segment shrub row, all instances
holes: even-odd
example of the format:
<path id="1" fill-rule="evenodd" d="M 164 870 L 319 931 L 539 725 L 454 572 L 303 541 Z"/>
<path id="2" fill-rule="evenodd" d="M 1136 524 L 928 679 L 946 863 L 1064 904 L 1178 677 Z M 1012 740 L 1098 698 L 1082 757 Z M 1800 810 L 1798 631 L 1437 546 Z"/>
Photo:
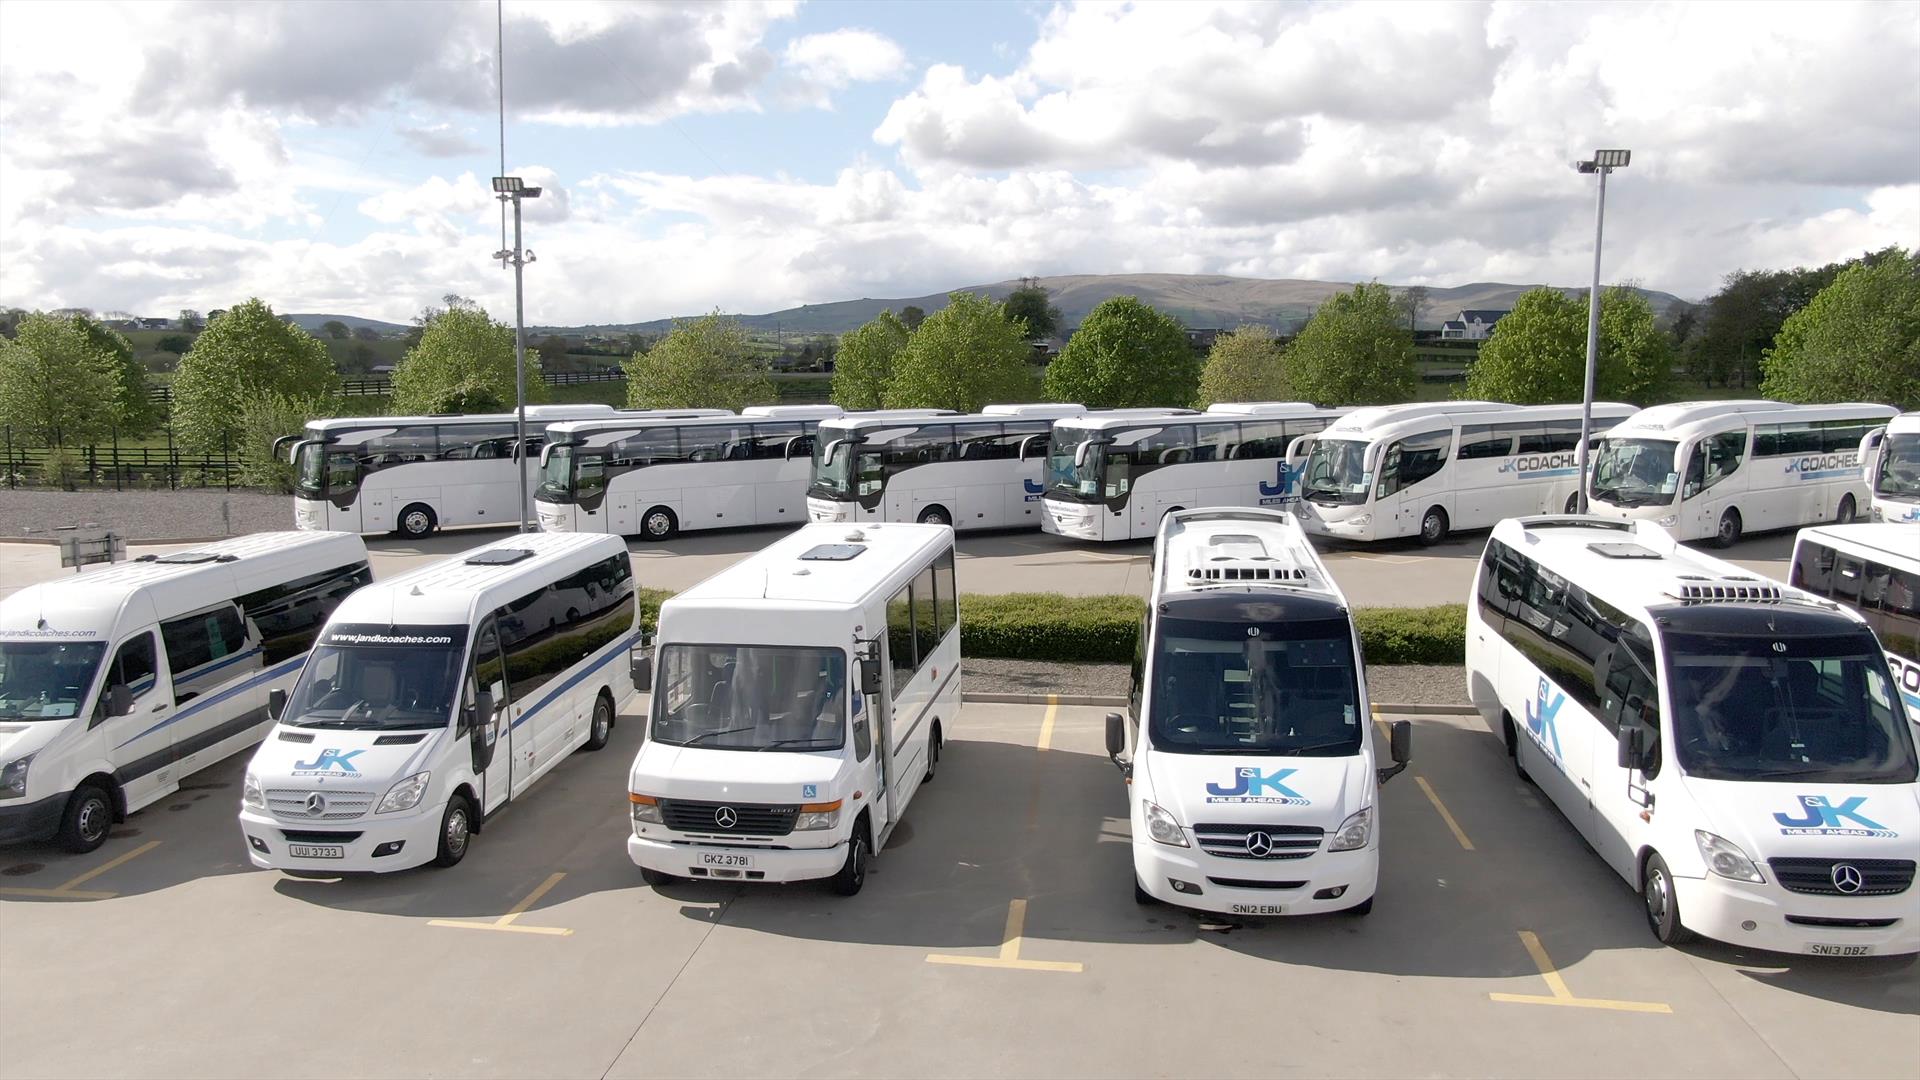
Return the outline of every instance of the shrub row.
<path id="1" fill-rule="evenodd" d="M 1042 593 L 996 594 L 965 594 L 961 596 L 962 654 L 969 657 L 1033 660 L 1047 662 L 1130 662 L 1145 604 L 1140 598 L 1124 595 L 1072 596 Z M 1443 605 L 1425 608 L 1373 608 L 1355 613 L 1365 661 L 1374 664 L 1458 664 L 1464 661 L 1465 606 Z M 640 598 L 643 626 L 650 632 L 656 627 L 660 603 L 673 594 L 661 589 L 641 589 Z"/>

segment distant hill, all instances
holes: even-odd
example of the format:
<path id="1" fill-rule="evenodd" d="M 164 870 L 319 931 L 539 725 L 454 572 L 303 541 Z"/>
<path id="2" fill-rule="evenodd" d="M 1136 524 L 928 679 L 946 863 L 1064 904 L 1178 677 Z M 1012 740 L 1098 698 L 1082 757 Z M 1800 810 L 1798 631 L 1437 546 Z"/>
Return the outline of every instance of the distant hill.
<path id="1" fill-rule="evenodd" d="M 1117 295 L 1133 295 L 1193 328 L 1231 328 L 1248 322 L 1286 331 L 1295 329 L 1328 297 L 1351 288 L 1353 283 L 1287 279 L 1253 279 L 1218 275 L 1130 274 L 1126 275 L 1066 275 L 1039 279 L 1061 311 L 1064 327 L 1075 328 L 1098 303 Z M 749 330 L 809 334 L 837 334 L 852 330 L 885 311 L 917 306 L 931 314 L 947 305 L 945 292 L 926 296 L 883 299 L 866 298 L 802 306 L 765 314 L 739 316 Z M 1536 285 L 1479 282 L 1451 287 L 1429 287 L 1417 319 L 1422 327 L 1434 329 L 1463 309 L 1510 309 L 1517 298 Z M 542 331 L 663 333 L 671 328 L 671 319 L 638 323 L 538 329 Z M 963 286 L 950 291 L 977 292 L 1001 300 L 1020 284 L 1016 279 L 983 285 Z M 1681 300 L 1670 293 L 1638 289 L 1649 301 L 1657 318 Z M 1561 286 L 1562 291 L 1584 298 L 1585 287 Z M 1404 287 L 1391 286 L 1397 295 Z"/>
<path id="2" fill-rule="evenodd" d="M 402 332 L 410 328 L 406 325 L 349 315 L 327 314 L 290 314 L 282 317 L 310 332 L 318 332 L 328 321 L 339 321 L 352 330 L 363 327 L 370 327 L 382 333 Z"/>

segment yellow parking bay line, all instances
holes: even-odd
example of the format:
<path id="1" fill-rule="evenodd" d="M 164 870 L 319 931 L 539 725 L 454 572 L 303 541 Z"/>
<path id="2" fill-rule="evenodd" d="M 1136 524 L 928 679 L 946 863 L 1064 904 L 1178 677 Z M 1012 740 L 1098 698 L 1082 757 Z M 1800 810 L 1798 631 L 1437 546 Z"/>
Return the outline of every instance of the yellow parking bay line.
<path id="1" fill-rule="evenodd" d="M 1059 705 L 1058 694 L 1049 694 L 1048 703 L 1037 742 L 1037 749 L 1043 751 L 1050 750 L 1051 742 Z"/>
<path id="2" fill-rule="evenodd" d="M 428 926 L 482 930 L 491 930 L 553 936 L 570 936 L 574 931 L 565 928 L 524 926 L 516 925 L 515 920 L 535 904 L 567 875 L 563 872 L 555 872 L 506 914 L 494 922 L 478 922 L 467 920 L 429 920 Z"/>
<path id="3" fill-rule="evenodd" d="M 1524 946 L 1538 968 L 1550 991 L 1550 995 L 1521 995 L 1490 992 L 1489 997 L 1495 1002 L 1544 1005 L 1659 1014 L 1672 1014 L 1671 1006 L 1663 1003 L 1581 998 L 1573 995 L 1534 933 L 1525 929 L 1518 932 Z"/>
<path id="4" fill-rule="evenodd" d="M 1475 850 L 1474 846 L 1425 777 L 1416 775 L 1414 779 L 1452 833 L 1462 849 L 1470 852 Z"/>
<path id="5" fill-rule="evenodd" d="M 1011 900 L 1002 943 L 998 957 L 984 957 L 948 954 L 927 954 L 926 962 L 937 964 L 1033 971 L 1080 973 L 1084 969 L 1080 963 L 1027 960 L 1021 959 L 1019 955 L 1023 939 L 1022 933 L 1028 900 L 1022 898 Z"/>
<path id="6" fill-rule="evenodd" d="M 73 900 L 101 900 L 115 898 L 119 893 L 109 891 L 81 890 L 80 886 L 160 846 L 161 841 L 149 841 L 65 882 L 59 886 L 49 889 L 22 887 L 0 887 L 0 895 Z"/>

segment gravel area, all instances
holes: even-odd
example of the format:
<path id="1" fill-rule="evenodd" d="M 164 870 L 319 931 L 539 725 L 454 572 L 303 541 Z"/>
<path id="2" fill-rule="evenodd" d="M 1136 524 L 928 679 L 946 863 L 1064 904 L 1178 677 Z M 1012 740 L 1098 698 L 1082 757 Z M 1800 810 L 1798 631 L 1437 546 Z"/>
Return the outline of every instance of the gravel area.
<path id="1" fill-rule="evenodd" d="M 963 662 L 964 690 L 973 693 L 1047 694 L 1051 693 L 1122 697 L 1127 693 L 1128 666 L 1123 664 L 1047 663 L 1015 660 L 964 658 Z M 1463 668 L 1447 665 L 1385 665 L 1370 667 L 1367 672 L 1372 700 L 1395 704 L 1466 705 Z"/>
<path id="2" fill-rule="evenodd" d="M 291 496 L 240 490 L 227 491 L 218 488 L 116 492 L 111 490 L 70 492 L 0 489 L 0 537 L 46 535 L 52 528 L 92 523 L 115 530 L 128 539 L 198 538 L 294 528 Z M 228 508 L 228 518 L 223 521 L 222 504 Z"/>

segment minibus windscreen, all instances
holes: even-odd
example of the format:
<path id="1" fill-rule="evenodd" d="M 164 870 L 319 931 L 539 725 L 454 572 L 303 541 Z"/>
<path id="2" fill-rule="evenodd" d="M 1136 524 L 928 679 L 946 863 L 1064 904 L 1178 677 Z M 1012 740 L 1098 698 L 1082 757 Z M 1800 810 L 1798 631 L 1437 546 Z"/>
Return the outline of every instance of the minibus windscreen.
<path id="1" fill-rule="evenodd" d="M 1876 494 L 1900 497 L 1920 496 L 1920 434 L 1897 433 L 1885 437 L 1881 453 L 1881 460 L 1874 490 Z"/>
<path id="2" fill-rule="evenodd" d="M 329 627 L 310 655 L 283 718 L 296 727 L 363 730 L 440 728 L 450 721 L 458 693 L 465 641 L 464 627 Z"/>
<path id="3" fill-rule="evenodd" d="M 1315 438 L 1305 469 L 1303 496 L 1310 501 L 1324 505 L 1359 505 L 1367 500 L 1369 482 L 1366 469 L 1367 442 L 1341 439 Z"/>
<path id="4" fill-rule="evenodd" d="M 1592 497 L 1623 507 L 1667 504 L 1672 502 L 1678 483 L 1678 476 L 1675 466 L 1676 443 L 1666 440 L 1623 438 L 1604 438 L 1599 441 L 1593 466 Z"/>
<path id="5" fill-rule="evenodd" d="M 844 746 L 848 693 L 845 652 L 839 649 L 783 646 L 670 644 L 661 649 L 651 738 L 664 744 L 726 750 L 824 751 Z"/>
<path id="6" fill-rule="evenodd" d="M 1157 626 L 1149 728 L 1155 749 L 1174 752 L 1262 755 L 1349 756 L 1359 752 L 1364 721 L 1357 707 L 1357 684 L 1349 624 L 1343 620 L 1321 619 L 1260 622 L 1161 617 Z"/>
<path id="7" fill-rule="evenodd" d="M 1683 771 L 1700 779 L 1826 783 L 1912 783 L 1916 778 L 1916 752 L 1877 642 L 1865 630 L 1828 637 L 1788 637 L 1667 632 L 1664 636 L 1671 693 L 1676 717 L 1675 744 Z"/>
<path id="8" fill-rule="evenodd" d="M 1047 463 L 1047 492 L 1071 499 L 1094 499 L 1100 495 L 1100 472 L 1104 455 L 1091 450 L 1086 453 L 1084 463 L 1080 462 L 1081 448 L 1098 437 L 1095 431 L 1057 426 L 1053 432 Z"/>
<path id="9" fill-rule="evenodd" d="M 92 683 L 106 647 L 104 642 L 89 640 L 0 640 L 0 721 L 62 720 L 77 715 Z"/>
<path id="10" fill-rule="evenodd" d="M 846 433 L 842 430 L 823 427 L 816 435 L 812 452 L 811 486 L 820 496 L 828 498 L 848 498 L 852 493 L 853 460 L 856 444 L 846 440 Z M 837 443 L 832 461 L 827 461 L 827 448 Z"/>

